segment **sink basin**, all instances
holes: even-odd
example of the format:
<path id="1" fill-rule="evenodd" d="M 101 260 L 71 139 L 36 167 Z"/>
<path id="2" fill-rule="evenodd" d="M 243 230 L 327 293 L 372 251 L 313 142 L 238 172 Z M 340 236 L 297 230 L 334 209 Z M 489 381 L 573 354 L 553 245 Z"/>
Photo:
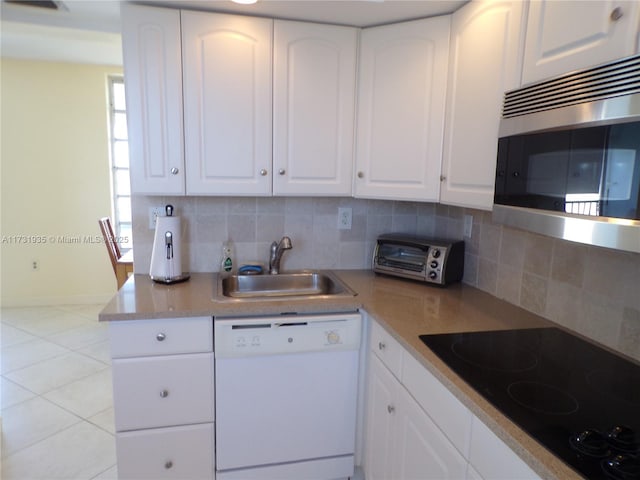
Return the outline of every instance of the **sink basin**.
<path id="1" fill-rule="evenodd" d="M 218 297 L 245 299 L 255 298 L 259 299 L 289 297 L 316 297 L 355 296 L 355 292 L 342 282 L 336 276 L 329 272 L 304 271 L 300 272 L 269 275 L 235 275 L 221 278 L 218 284 Z"/>

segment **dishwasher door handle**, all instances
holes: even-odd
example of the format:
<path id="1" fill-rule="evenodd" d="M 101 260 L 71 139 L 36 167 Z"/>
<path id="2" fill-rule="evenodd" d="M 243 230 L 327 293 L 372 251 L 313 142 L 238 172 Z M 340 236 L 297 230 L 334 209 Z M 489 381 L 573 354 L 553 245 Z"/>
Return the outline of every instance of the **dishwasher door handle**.
<path id="1" fill-rule="evenodd" d="M 281 323 L 274 323 L 273 326 L 279 328 L 284 327 L 303 326 L 307 326 L 309 322 L 285 322 Z"/>

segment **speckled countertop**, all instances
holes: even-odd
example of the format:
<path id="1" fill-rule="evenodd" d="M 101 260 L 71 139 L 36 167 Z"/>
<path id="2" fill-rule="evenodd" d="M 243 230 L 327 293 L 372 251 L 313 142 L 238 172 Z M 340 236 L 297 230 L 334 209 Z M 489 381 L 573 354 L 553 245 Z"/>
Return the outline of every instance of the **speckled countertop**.
<path id="1" fill-rule="evenodd" d="M 152 282 L 147 275 L 133 275 L 98 316 L 100 321 L 110 321 L 155 318 L 176 318 L 192 316 L 249 316 L 259 314 L 276 314 L 283 311 L 305 313 L 351 311 L 362 307 L 428 369 L 466 406 L 543 478 L 560 479 L 582 478 L 513 423 L 464 382 L 421 342 L 418 335 L 558 325 L 472 287 L 460 283 L 443 288 L 374 274 L 367 270 L 340 270 L 333 272 L 359 294 L 354 297 L 331 299 L 275 300 L 263 301 L 218 301 L 214 299 L 219 275 L 212 273 L 196 273 L 186 282 L 168 286 Z"/>

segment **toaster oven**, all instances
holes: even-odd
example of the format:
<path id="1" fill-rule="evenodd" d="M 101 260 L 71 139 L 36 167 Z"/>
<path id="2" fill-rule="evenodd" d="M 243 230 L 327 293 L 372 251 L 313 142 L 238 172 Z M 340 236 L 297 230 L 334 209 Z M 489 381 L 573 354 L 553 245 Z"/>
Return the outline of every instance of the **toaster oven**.
<path id="1" fill-rule="evenodd" d="M 373 256 L 373 271 L 379 273 L 402 277 L 438 285 L 445 285 L 462 280 L 464 268 L 464 242 L 459 240 L 437 239 L 398 233 L 392 233 L 379 236 L 376 243 Z"/>

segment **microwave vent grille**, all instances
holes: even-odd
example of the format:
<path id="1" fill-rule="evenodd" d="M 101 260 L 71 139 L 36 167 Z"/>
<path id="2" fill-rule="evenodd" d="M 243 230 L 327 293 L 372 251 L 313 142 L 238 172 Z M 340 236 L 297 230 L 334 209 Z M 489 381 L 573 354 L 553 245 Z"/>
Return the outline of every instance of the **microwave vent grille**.
<path id="1" fill-rule="evenodd" d="M 596 67 L 577 71 L 545 81 L 520 88 L 505 93 L 503 112 L 503 118 L 508 118 L 584 103 L 640 92 L 640 54 Z"/>

